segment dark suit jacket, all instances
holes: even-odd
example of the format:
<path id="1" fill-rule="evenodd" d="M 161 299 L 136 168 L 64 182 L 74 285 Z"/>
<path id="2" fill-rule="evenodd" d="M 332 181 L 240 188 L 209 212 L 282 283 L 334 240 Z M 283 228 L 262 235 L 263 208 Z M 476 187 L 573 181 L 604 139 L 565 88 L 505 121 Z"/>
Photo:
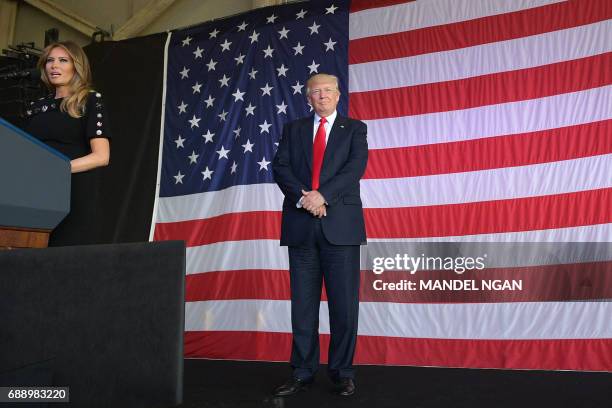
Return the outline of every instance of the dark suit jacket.
<path id="1" fill-rule="evenodd" d="M 327 216 L 321 219 L 323 232 L 328 241 L 336 245 L 359 245 L 367 243 L 360 192 L 359 181 L 365 170 L 368 156 L 367 137 L 367 127 L 363 122 L 338 115 L 331 130 L 326 147 L 320 177 L 320 191 L 327 203 Z M 281 234 L 281 245 L 299 246 L 310 236 L 314 227 L 313 217 L 308 211 L 295 207 L 302 195 L 301 190 L 311 191 L 313 131 L 313 116 L 286 123 L 272 166 L 275 180 L 284 194 Z"/>

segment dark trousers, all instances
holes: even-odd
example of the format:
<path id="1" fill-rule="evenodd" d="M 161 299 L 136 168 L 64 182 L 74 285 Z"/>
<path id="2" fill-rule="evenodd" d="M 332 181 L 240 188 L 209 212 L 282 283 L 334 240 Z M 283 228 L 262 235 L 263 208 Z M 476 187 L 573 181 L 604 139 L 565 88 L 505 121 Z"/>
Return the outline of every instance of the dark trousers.
<path id="1" fill-rule="evenodd" d="M 322 231 L 320 220 L 316 219 L 311 239 L 300 247 L 289 247 L 291 294 L 291 312 L 293 339 L 291 361 L 294 376 L 305 380 L 311 378 L 316 373 L 319 363 L 319 309 L 323 280 L 324 278 L 328 301 L 330 330 L 331 336 L 328 360 L 328 372 L 333 381 L 342 378 L 354 378 L 354 370 L 352 365 L 357 335 L 359 303 L 358 298 L 360 278 L 359 269 L 360 246 L 356 245 L 344 246 L 329 244 Z"/>

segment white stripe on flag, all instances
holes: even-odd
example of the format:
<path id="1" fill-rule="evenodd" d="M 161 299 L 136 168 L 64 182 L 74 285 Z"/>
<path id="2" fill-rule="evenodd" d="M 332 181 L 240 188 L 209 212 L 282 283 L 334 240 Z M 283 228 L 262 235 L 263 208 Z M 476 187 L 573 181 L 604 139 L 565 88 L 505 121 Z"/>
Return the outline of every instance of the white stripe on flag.
<path id="1" fill-rule="evenodd" d="M 212 217 L 230 213 L 257 211 L 280 211 L 282 206 L 283 194 L 276 184 L 256 184 L 252 185 L 240 185 L 227 188 L 223 190 L 182 196 L 168 197 L 159 198 L 159 214 L 157 219 L 158 223 L 187 221 Z"/>
<path id="2" fill-rule="evenodd" d="M 609 242 L 612 235 L 612 224 L 608 223 L 606 224 L 600 224 L 576 227 L 570 227 L 554 229 L 538 230 L 514 232 L 506 232 L 457 236 L 431 237 L 405 238 L 394 239 L 380 238 L 369 238 L 367 242 L 537 242 Z"/>
<path id="3" fill-rule="evenodd" d="M 550 195 L 612 187 L 612 180 L 609 169 L 612 169 L 612 154 L 563 161 L 469 172 L 414 177 L 387 179 L 369 179 L 361 181 L 361 195 L 365 208 L 384 208 L 407 207 L 454 204 Z"/>
<path id="4" fill-rule="evenodd" d="M 528 9 L 560 2 L 565 0 L 439 0 L 435 1 L 418 1 L 378 8 L 369 9 L 351 13 L 349 23 L 349 39 L 353 40 L 365 37 L 389 34 L 448 24 Z"/>
<path id="5" fill-rule="evenodd" d="M 244 241 L 229 241 L 192 247 L 188 247 L 186 251 L 186 274 L 188 275 L 219 271 L 254 269 L 275 270 L 289 270 L 287 248 L 279 246 L 279 240 L 246 240 Z M 397 239 L 368 239 L 368 243 L 381 242 L 389 243 L 414 242 L 494 242 L 532 242 L 536 243 L 549 242 L 606 242 L 612 234 L 612 224 L 601 224 L 597 225 L 546 230 L 474 235 L 455 237 L 438 237 L 409 239 L 405 238 Z M 569 250 L 568 253 L 557 257 L 559 263 L 570 262 L 574 260 Z M 364 256 L 361 267 L 365 269 L 365 255 L 368 247 L 362 248 Z M 582 261 L 604 260 L 602 258 L 582 259 Z M 517 266 L 512 264 L 499 266 Z M 498 266 L 493 263 L 489 266 Z"/>
<path id="6" fill-rule="evenodd" d="M 413 304 L 362 302 L 360 306 L 359 325 L 359 335 L 417 338 L 468 339 L 569 339 L 612 338 L 612 302 L 549 302 L 543 303 L 525 302 L 481 304 L 477 303 L 457 304 Z M 282 300 L 226 300 L 187 302 L 186 307 L 185 331 L 255 331 L 291 333 L 290 302 Z M 329 324 L 327 302 L 321 302 L 320 315 L 320 333 L 329 334 Z"/>
<path id="7" fill-rule="evenodd" d="M 359 92 L 402 87 L 424 84 L 442 82 L 534 67 L 601 54 L 612 51 L 612 43 L 607 35 L 612 29 L 612 19 L 600 22 L 542 34 L 459 49 L 408 57 L 349 65 L 349 92 Z"/>
<path id="8" fill-rule="evenodd" d="M 260 269 L 288 270 L 289 266 L 287 248 L 279 246 L 279 240 L 262 240 L 229 241 L 193 247 L 187 248 L 186 261 L 186 274 L 204 273 L 209 272 L 227 270 Z"/>
<path id="9" fill-rule="evenodd" d="M 393 148 L 470 140 L 486 137 L 526 133 L 605 120 L 612 118 L 612 85 L 602 87 L 530 100 L 513 102 L 468 109 L 403 117 L 365 121 L 368 126 L 368 143 L 369 149 Z"/>

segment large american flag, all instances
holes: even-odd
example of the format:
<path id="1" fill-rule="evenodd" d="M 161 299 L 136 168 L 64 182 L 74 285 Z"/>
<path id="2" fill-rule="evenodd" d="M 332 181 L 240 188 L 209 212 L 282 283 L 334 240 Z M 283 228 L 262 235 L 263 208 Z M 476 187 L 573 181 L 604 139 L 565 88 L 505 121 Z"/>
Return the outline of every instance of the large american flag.
<path id="1" fill-rule="evenodd" d="M 549 0 L 483 0 L 355 1 L 302 2 L 259 10 L 173 32 L 167 42 L 159 189 L 152 233 L 154 240 L 181 239 L 187 243 L 185 350 L 188 357 L 283 361 L 289 359 L 291 338 L 287 248 L 279 247 L 281 192 L 273 182 L 271 163 L 284 123 L 309 114 L 304 85 L 309 75 L 322 71 L 339 76 L 342 96 L 338 111 L 368 123 L 369 164 L 361 186 L 369 241 L 535 242 L 612 241 L 612 2 L 608 0 L 569 1 Z M 385 297 L 372 291 L 364 270 L 356 363 L 473 367 L 612 370 L 612 302 L 563 302 L 497 295 L 483 302 L 418 302 L 405 297 Z M 326 301 L 321 302 L 322 360 L 330 337 Z"/>

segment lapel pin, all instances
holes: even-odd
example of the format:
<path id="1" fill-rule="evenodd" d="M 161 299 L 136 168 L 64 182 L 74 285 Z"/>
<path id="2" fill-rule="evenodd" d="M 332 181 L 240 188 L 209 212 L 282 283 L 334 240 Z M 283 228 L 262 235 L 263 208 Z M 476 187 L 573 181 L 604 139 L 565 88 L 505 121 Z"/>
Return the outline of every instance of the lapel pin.
<path id="1" fill-rule="evenodd" d="M 341 128 L 344 128 L 344 125 L 340 125 Z"/>

